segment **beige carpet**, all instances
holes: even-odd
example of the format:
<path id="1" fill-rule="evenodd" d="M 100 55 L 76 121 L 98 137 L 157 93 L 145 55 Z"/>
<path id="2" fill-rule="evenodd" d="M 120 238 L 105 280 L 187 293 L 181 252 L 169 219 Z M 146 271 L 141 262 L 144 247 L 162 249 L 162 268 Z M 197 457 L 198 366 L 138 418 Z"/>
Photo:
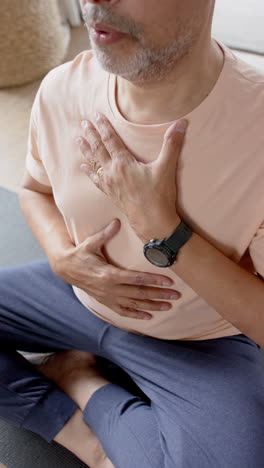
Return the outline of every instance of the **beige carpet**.
<path id="1" fill-rule="evenodd" d="M 32 105 L 35 95 L 42 80 L 39 80 L 26 85 L 12 88 L 0 89 L 0 126 L 1 130 L 0 147 L 0 186 L 17 192 L 23 175 L 26 151 L 29 118 Z M 76 28 L 72 28 L 72 35 L 69 50 L 65 62 L 73 59 L 79 52 L 90 48 L 87 29 L 82 26 Z"/>

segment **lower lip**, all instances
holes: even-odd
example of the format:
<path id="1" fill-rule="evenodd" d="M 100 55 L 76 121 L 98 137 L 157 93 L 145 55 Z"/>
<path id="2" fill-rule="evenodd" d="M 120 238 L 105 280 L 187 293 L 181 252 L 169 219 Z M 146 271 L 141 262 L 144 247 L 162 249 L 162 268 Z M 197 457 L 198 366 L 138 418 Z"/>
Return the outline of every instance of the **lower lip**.
<path id="1" fill-rule="evenodd" d="M 102 32 L 97 30 L 93 28 L 91 28 L 91 36 L 94 41 L 95 42 L 100 45 L 106 45 L 114 43 L 120 40 L 126 36 L 126 34 L 117 32 Z"/>

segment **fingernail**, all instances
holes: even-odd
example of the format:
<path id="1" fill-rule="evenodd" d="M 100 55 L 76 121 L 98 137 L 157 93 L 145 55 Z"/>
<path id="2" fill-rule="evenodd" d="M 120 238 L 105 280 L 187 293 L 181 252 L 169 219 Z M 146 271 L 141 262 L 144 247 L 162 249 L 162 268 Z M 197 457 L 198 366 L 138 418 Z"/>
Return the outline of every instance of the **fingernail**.
<path id="1" fill-rule="evenodd" d="M 99 121 L 101 117 L 101 114 L 98 112 L 97 111 L 95 117 L 96 121 Z"/>
<path id="2" fill-rule="evenodd" d="M 173 294 L 170 294 L 169 298 L 170 296 L 170 299 L 178 299 L 179 298 L 179 294 L 175 293 L 171 293 Z"/>
<path id="3" fill-rule="evenodd" d="M 84 120 L 81 122 L 82 129 L 83 127 L 84 129 L 88 127 L 88 122 Z"/>
<path id="4" fill-rule="evenodd" d="M 90 165 L 88 164 L 82 164 L 80 167 L 80 169 L 86 172 L 90 172 L 92 169 Z"/>
<path id="5" fill-rule="evenodd" d="M 164 310 L 162 311 L 169 310 L 171 307 L 171 305 L 167 304 L 163 304 L 162 306 L 161 304 L 160 310 Z"/>
<path id="6" fill-rule="evenodd" d="M 169 286 L 173 284 L 172 281 L 167 280 L 163 280 L 165 281 L 162 281 L 162 285 L 165 286 Z"/>
<path id="7" fill-rule="evenodd" d="M 81 137 L 77 137 L 75 141 L 77 142 L 75 143 L 81 144 L 82 142 L 82 138 Z"/>
<path id="8" fill-rule="evenodd" d="M 181 120 L 176 123 L 175 128 L 176 131 L 181 133 L 185 133 L 185 132 L 187 128 L 188 123 L 187 120 Z"/>
<path id="9" fill-rule="evenodd" d="M 146 313 L 142 313 L 138 316 L 141 318 L 146 319 L 144 320 L 148 320 L 152 319 L 152 315 Z"/>
<path id="10" fill-rule="evenodd" d="M 165 137 L 168 138 L 175 135 L 176 132 L 182 133 L 184 134 L 187 128 L 187 126 L 188 122 L 186 120 L 182 120 L 182 121 L 175 122 L 172 126 L 168 128 L 165 134 Z"/>

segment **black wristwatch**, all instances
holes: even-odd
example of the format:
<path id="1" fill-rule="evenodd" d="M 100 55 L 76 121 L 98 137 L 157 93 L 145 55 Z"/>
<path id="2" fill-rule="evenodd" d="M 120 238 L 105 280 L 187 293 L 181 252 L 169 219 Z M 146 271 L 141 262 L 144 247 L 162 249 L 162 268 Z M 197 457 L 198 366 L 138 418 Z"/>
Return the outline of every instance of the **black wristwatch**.
<path id="1" fill-rule="evenodd" d="M 151 240 L 144 245 L 144 254 L 148 261 L 156 266 L 161 267 L 168 267 L 174 264 L 179 250 L 190 238 L 193 232 L 190 227 L 183 222 L 181 222 L 171 236 L 167 238 L 159 240 Z"/>

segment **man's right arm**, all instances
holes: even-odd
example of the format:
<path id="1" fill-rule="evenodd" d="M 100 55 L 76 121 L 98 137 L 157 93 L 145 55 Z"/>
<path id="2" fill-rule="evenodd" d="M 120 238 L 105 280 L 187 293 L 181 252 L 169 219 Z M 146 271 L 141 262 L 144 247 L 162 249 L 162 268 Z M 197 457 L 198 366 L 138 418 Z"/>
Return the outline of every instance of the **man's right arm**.
<path id="1" fill-rule="evenodd" d="M 70 238 L 63 218 L 56 206 L 53 195 L 52 189 L 48 186 L 41 184 L 32 177 L 26 169 L 19 194 L 19 200 L 21 209 L 34 235 L 45 252 L 50 262 L 52 268 L 56 269 L 56 262 L 66 249 L 74 247 Z"/>
<path id="2" fill-rule="evenodd" d="M 120 228 L 120 222 L 116 221 L 110 224 L 94 235 L 89 237 L 77 246 L 72 243 L 63 218 L 55 203 L 51 187 L 38 183 L 26 170 L 19 195 L 20 207 L 34 235 L 43 249 L 55 274 L 69 284 L 77 286 L 88 294 L 120 315 L 140 319 L 153 317 L 147 311 L 169 310 L 172 304 L 164 301 L 177 299 L 181 296 L 177 291 L 165 288 L 173 284 L 172 280 L 164 275 L 133 271 L 115 267 L 108 262 L 103 253 L 103 247 L 116 235 Z"/>

